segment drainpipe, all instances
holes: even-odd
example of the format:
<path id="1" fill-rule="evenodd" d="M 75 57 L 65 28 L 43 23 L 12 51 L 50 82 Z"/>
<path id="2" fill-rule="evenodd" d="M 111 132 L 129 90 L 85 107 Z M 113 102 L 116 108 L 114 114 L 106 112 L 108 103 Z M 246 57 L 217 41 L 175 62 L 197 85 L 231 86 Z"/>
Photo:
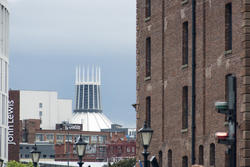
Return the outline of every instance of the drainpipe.
<path id="1" fill-rule="evenodd" d="M 195 121 L 196 115 L 195 108 L 196 110 L 196 0 L 192 0 L 192 150 L 191 148 L 192 165 L 196 164 L 195 163 L 195 135 L 196 125 Z"/>

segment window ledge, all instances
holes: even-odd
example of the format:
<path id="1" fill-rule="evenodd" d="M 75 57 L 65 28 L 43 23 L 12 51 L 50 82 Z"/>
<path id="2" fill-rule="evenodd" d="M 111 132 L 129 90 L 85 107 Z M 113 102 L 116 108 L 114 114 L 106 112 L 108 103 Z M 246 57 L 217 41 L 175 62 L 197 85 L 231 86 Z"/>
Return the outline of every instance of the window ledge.
<path id="1" fill-rule="evenodd" d="M 188 68 L 188 64 L 185 64 L 181 66 L 181 69 L 185 69 Z"/>
<path id="2" fill-rule="evenodd" d="M 151 17 L 147 17 L 147 19 L 146 17 L 144 21 L 146 22 L 150 21 Z"/>
<path id="3" fill-rule="evenodd" d="M 232 54 L 232 50 L 228 50 L 224 52 L 224 54 L 225 56 L 230 55 Z"/>
<path id="4" fill-rule="evenodd" d="M 183 5 L 187 4 L 188 2 L 188 0 L 184 0 L 180 3 Z"/>
<path id="5" fill-rule="evenodd" d="M 186 127 L 186 129 L 182 129 L 181 132 L 181 133 L 185 133 L 189 131 L 188 130 Z"/>
<path id="6" fill-rule="evenodd" d="M 144 80 L 145 81 L 151 80 L 151 76 L 147 76 L 149 77 L 145 77 Z"/>

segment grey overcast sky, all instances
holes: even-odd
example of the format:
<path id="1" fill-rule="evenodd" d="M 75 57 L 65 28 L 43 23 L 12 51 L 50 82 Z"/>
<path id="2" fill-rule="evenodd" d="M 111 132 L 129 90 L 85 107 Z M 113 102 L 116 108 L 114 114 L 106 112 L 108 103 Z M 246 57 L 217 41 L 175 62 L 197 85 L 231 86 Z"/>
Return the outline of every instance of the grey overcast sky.
<path id="1" fill-rule="evenodd" d="M 131 105 L 136 102 L 136 19 L 136 4 L 135 0 L 9 0 L 10 16 L 10 89 L 38 90 L 53 90 L 58 92 L 60 98 L 65 98 L 74 99 L 74 93 L 75 67 L 78 65 L 97 65 L 101 66 L 102 78 L 102 95 L 104 112 L 112 122 L 121 124 L 128 127 L 135 127 L 135 112 Z"/>

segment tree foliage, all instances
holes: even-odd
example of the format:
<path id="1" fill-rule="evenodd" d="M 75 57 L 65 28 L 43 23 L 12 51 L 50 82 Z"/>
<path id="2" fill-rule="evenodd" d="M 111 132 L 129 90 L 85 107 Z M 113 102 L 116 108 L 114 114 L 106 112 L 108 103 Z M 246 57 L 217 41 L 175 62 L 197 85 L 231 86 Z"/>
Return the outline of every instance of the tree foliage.
<path id="1" fill-rule="evenodd" d="M 109 166 L 110 167 L 134 167 L 136 163 L 136 159 L 134 158 L 129 158 L 131 159 L 126 159 L 116 162 Z"/>
<path id="2" fill-rule="evenodd" d="M 7 163 L 7 167 L 33 167 L 33 165 L 30 161 L 28 164 L 24 164 L 16 161 L 10 161 L 8 162 Z"/>

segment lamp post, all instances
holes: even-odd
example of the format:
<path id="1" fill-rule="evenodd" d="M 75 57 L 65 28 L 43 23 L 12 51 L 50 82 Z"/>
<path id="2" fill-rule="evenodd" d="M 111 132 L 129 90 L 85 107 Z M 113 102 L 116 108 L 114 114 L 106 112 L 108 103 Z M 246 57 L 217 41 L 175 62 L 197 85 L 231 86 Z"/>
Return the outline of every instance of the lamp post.
<path id="1" fill-rule="evenodd" d="M 37 150 L 37 147 L 35 143 L 35 146 L 34 146 L 32 151 L 30 152 L 32 157 L 32 160 L 34 167 L 37 167 L 37 165 L 39 161 L 41 152 Z"/>
<path id="2" fill-rule="evenodd" d="M 67 130 L 67 136 L 66 139 L 69 139 L 66 141 L 67 149 L 67 166 L 69 167 L 69 162 L 70 154 L 70 150 L 69 145 L 70 147 L 69 138 L 69 129 L 70 125 L 69 122 L 65 122 L 67 121 L 63 122 L 63 125 L 68 128 L 66 129 L 65 127 L 65 130 Z"/>
<path id="3" fill-rule="evenodd" d="M 4 162 L 4 160 L 0 159 L 0 167 L 2 167 Z"/>
<path id="4" fill-rule="evenodd" d="M 81 134 L 80 137 L 79 137 L 77 142 L 76 145 L 77 154 L 79 158 L 79 163 L 78 161 L 79 167 L 83 167 L 82 166 L 84 162 L 82 161 L 82 157 L 83 158 L 85 154 L 86 148 L 87 143 L 84 142 L 82 136 Z"/>
<path id="5" fill-rule="evenodd" d="M 147 152 L 147 149 L 151 141 L 152 136 L 153 132 L 153 130 L 149 127 L 147 127 L 146 121 L 144 124 L 144 127 L 139 130 L 138 133 L 140 134 L 141 138 L 142 145 L 144 149 L 144 153 L 143 151 L 142 154 L 144 157 L 144 167 L 148 167 L 148 162 L 147 158 L 149 154 L 149 152 Z"/>

